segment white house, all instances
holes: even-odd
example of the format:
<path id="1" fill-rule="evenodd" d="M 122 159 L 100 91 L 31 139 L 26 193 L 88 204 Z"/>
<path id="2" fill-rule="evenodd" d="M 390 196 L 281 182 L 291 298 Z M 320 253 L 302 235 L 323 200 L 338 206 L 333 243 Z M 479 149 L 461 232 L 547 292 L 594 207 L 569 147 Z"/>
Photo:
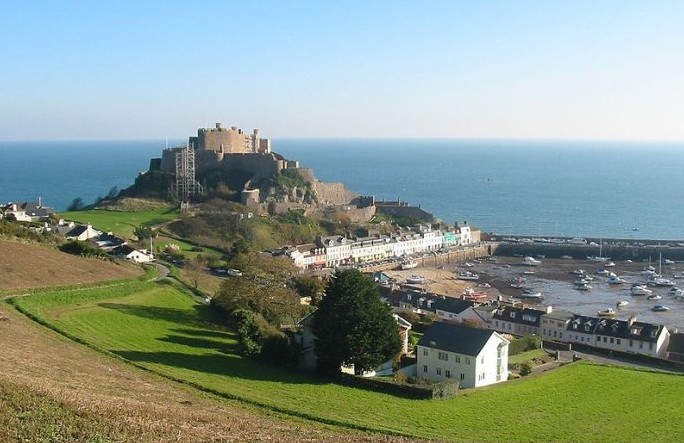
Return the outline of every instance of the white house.
<path id="1" fill-rule="evenodd" d="M 71 230 L 65 233 L 65 238 L 69 240 L 74 240 L 83 241 L 99 237 L 103 232 L 96 230 L 89 224 L 86 225 L 74 225 Z"/>
<path id="2" fill-rule="evenodd" d="M 127 260 L 133 261 L 137 263 L 146 263 L 150 262 L 154 260 L 154 255 L 144 250 L 138 250 L 128 245 L 124 244 L 115 249 L 114 253 L 119 256 Z"/>
<path id="3" fill-rule="evenodd" d="M 562 310 L 554 311 L 541 315 L 541 332 L 540 336 L 545 340 L 558 341 L 568 341 L 568 331 L 567 333 L 568 326 L 574 315 L 572 312 Z"/>
<path id="4" fill-rule="evenodd" d="M 462 388 L 480 387 L 508 380 L 508 349 L 509 341 L 495 331 L 479 329 L 451 323 L 441 322 L 435 322 L 426 332 L 417 345 L 417 376 L 435 381 L 441 381 L 449 378 L 457 380 Z"/>

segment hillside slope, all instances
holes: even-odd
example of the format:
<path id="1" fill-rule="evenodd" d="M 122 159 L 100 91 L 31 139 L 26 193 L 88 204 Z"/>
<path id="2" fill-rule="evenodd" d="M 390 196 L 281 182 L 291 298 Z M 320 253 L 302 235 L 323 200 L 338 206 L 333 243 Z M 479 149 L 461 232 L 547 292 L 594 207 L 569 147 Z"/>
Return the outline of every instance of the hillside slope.
<path id="1" fill-rule="evenodd" d="M 88 259 L 67 254 L 53 248 L 27 243 L 21 243 L 0 239 L 0 289 L 6 291 L 81 284 L 91 284 L 96 282 L 130 278 L 141 275 L 140 269 L 126 264 L 118 264 L 97 259 Z"/>

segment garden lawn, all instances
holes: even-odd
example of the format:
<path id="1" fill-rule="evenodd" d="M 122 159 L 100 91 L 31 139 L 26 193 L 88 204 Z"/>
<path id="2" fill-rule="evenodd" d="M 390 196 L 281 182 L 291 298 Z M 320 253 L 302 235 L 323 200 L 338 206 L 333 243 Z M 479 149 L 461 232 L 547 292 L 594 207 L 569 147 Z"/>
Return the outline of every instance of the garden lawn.
<path id="1" fill-rule="evenodd" d="M 97 347 L 122 357 L 137 365 L 172 378 L 189 382 L 204 389 L 287 413 L 345 426 L 419 437 L 458 441 L 604 441 L 608 439 L 627 441 L 684 441 L 684 423 L 677 414 L 684 406 L 682 376 L 578 363 L 545 374 L 481 389 L 465 391 L 451 400 L 413 400 L 337 385 L 308 375 L 280 370 L 244 359 L 236 354 L 234 334 L 203 322 L 203 306 L 195 303 L 192 298 L 167 285 L 156 283 L 131 282 L 116 289 L 98 288 L 76 291 L 58 291 L 13 299 L 16 305 L 54 327 Z"/>
<path id="2" fill-rule="evenodd" d="M 167 208 L 151 211 L 139 211 L 131 212 L 97 209 L 77 211 L 61 212 L 60 216 L 68 220 L 72 220 L 82 223 L 89 223 L 96 229 L 106 232 L 112 232 L 117 235 L 127 238 L 133 237 L 133 230 L 140 225 L 152 226 L 161 224 L 178 218 L 179 214 L 177 208 Z"/>

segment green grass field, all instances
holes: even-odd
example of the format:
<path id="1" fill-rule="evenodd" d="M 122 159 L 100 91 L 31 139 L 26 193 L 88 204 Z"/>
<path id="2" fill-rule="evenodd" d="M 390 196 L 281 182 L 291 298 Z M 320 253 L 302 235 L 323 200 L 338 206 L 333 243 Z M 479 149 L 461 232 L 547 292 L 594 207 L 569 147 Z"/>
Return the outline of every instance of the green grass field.
<path id="1" fill-rule="evenodd" d="M 518 380 L 482 389 L 466 391 L 451 400 L 417 401 L 336 385 L 315 377 L 261 365 L 236 355 L 234 334 L 208 324 L 203 319 L 205 307 L 196 303 L 187 295 L 167 285 L 156 283 L 130 282 L 119 286 L 73 291 L 55 291 L 15 299 L 14 303 L 23 310 L 71 336 L 126 359 L 137 365 L 172 378 L 230 397 L 238 398 L 282 412 L 346 426 L 418 437 L 456 441 L 603 441 L 609 439 L 628 441 L 680 441 L 684 439 L 684 423 L 678 416 L 684 405 L 681 376 L 578 363 L 538 376 Z"/>
<path id="2" fill-rule="evenodd" d="M 82 223 L 90 223 L 97 229 L 107 232 L 111 232 L 122 237 L 129 238 L 133 236 L 133 230 L 140 225 L 158 225 L 178 218 L 179 214 L 177 208 L 167 208 L 151 211 L 128 212 L 97 209 L 77 211 L 60 212 L 60 216 L 67 220 L 71 220 Z"/>

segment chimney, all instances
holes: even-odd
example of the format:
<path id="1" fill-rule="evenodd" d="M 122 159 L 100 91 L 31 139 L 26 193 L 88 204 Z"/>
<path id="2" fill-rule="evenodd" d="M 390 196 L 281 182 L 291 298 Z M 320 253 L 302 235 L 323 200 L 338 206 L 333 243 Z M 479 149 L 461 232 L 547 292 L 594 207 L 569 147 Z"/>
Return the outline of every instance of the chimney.
<path id="1" fill-rule="evenodd" d="M 221 129 L 221 124 L 222 123 L 218 122 L 216 123 L 215 124 L 215 128 L 219 130 Z"/>
<path id="2" fill-rule="evenodd" d="M 546 313 L 549 314 L 553 312 L 553 308 L 552 305 L 548 305 L 547 307 L 546 305 Z"/>
<path id="3" fill-rule="evenodd" d="M 628 325 L 631 326 L 636 320 L 636 316 L 637 315 L 633 314 L 629 317 L 628 321 Z"/>

